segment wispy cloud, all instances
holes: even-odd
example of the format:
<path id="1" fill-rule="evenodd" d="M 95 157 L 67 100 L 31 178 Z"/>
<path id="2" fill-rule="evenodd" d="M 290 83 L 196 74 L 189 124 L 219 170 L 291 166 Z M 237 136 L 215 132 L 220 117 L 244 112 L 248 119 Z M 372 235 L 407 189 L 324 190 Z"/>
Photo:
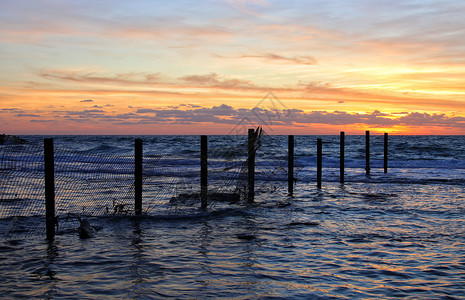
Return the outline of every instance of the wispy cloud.
<path id="1" fill-rule="evenodd" d="M 270 3 L 268 1 L 262 0 L 228 0 L 227 3 L 232 7 L 248 15 L 250 15 L 258 17 L 264 17 L 263 12 L 259 12 L 264 9 L 262 8 L 270 7 Z"/>
<path id="2" fill-rule="evenodd" d="M 273 53 L 268 53 L 264 54 L 245 54 L 237 56 L 232 56 L 230 57 L 217 54 L 213 55 L 216 57 L 228 59 L 235 58 L 235 59 L 248 58 L 255 58 L 260 59 L 268 63 L 290 64 L 305 65 L 313 65 L 317 64 L 317 60 L 312 56 L 308 55 L 294 56 L 288 56 L 280 55 Z"/>
<path id="3" fill-rule="evenodd" d="M 6 112 L 15 113 L 24 113 L 26 112 L 22 109 L 16 108 L 2 108 L 0 111 L 1 112 L 8 113 Z"/>
<path id="4" fill-rule="evenodd" d="M 460 84 L 460 80 L 454 79 L 446 80 L 448 75 L 442 76 L 443 81 L 433 79 L 443 74 L 432 72 L 417 73 L 411 72 L 393 75 L 402 86 L 396 90 L 388 88 L 366 88 L 362 86 L 339 86 L 329 82 L 309 82 L 299 81 L 293 84 L 281 85 L 273 85 L 259 84 L 251 80 L 229 76 L 220 75 L 216 73 L 189 75 L 173 78 L 159 72 L 151 73 L 122 73 L 114 75 L 107 75 L 103 73 L 94 71 L 56 70 L 41 69 L 38 73 L 40 77 L 58 82 L 75 82 L 87 85 L 77 86 L 78 90 L 69 90 L 70 94 L 79 90 L 85 91 L 89 94 L 122 94 L 138 96 L 163 95 L 173 97 L 177 95 L 194 99 L 205 99 L 205 97 L 231 97 L 235 98 L 250 97 L 258 99 L 270 91 L 280 94 L 281 98 L 291 98 L 297 101 L 329 100 L 341 104 L 350 105 L 368 103 L 382 107 L 387 104 L 396 105 L 409 109 L 413 106 L 424 108 L 431 107 L 436 111 L 442 108 L 458 110 L 462 106 L 465 98 L 465 90 Z M 415 86 L 406 83 L 410 80 L 417 80 L 413 78 L 419 78 L 421 82 L 417 82 Z M 60 94 L 66 89 L 59 89 Z M 448 94 L 443 92 L 448 90 Z"/>
<path id="5" fill-rule="evenodd" d="M 161 82 L 161 75 L 158 73 L 153 73 L 145 74 L 132 72 L 128 73 L 122 73 L 111 76 L 100 76 L 95 72 L 76 71 L 68 70 L 49 70 L 43 69 L 38 72 L 38 76 L 52 80 L 62 80 L 78 82 L 82 83 L 99 84 L 126 85 L 155 85 Z M 90 102 L 85 100 L 81 102 Z"/>
<path id="6" fill-rule="evenodd" d="M 215 73 L 211 73 L 207 75 L 191 75 L 178 78 L 182 81 L 190 85 L 201 87 L 207 87 L 227 89 L 237 89 L 241 90 L 246 89 L 261 89 L 250 81 L 233 78 L 222 77 Z"/>
<path id="7" fill-rule="evenodd" d="M 31 114 L 19 113 L 21 114 L 18 114 L 15 116 L 19 118 L 24 117 L 40 117 L 40 115 L 38 114 Z"/>

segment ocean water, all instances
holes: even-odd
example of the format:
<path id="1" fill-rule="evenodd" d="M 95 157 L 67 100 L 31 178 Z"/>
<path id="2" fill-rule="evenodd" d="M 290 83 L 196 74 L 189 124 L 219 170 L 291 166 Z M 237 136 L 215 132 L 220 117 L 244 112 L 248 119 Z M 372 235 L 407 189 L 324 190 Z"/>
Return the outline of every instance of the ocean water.
<path id="1" fill-rule="evenodd" d="M 93 238 L 81 239 L 78 235 L 77 224 L 60 229 L 53 241 L 47 241 L 43 232 L 24 228 L 17 234 L 2 235 L 0 242 L 0 298 L 77 299 L 158 299 L 163 298 L 186 299 L 374 299 L 465 299 L 465 136 L 389 136 L 389 169 L 386 175 L 383 171 L 383 136 L 371 136 L 371 175 L 365 174 L 365 136 L 346 136 L 345 184 L 339 183 L 339 136 L 295 136 L 296 185 L 292 197 L 287 193 L 287 136 L 265 136 L 257 153 L 256 195 L 254 203 L 212 203 L 205 212 L 194 206 L 187 210 L 168 209 L 161 199 L 169 200 L 173 193 L 159 193 L 158 189 L 198 192 L 200 138 L 196 136 L 143 136 L 145 162 L 144 177 L 157 179 L 144 186 L 144 207 L 151 207 L 140 217 L 106 214 L 92 216 L 89 221 L 99 229 Z M 132 175 L 123 165 L 131 161 L 134 137 L 118 136 L 55 136 L 55 147 L 69 150 L 61 161 L 81 159 L 79 166 L 85 166 L 87 157 L 101 157 L 104 171 L 123 183 Z M 210 136 L 209 141 L 209 188 L 223 188 L 231 184 L 225 173 L 238 178 L 230 169 L 238 169 L 246 156 L 246 137 Z M 323 181 L 321 190 L 316 187 L 316 138 L 323 139 Z M 22 222 L 43 219 L 40 206 L 35 214 L 24 216 L 14 222 L 11 215 L 0 217 L 0 229 L 17 226 Z M 31 159 L 24 169 L 13 175 L 26 177 L 32 169 L 41 171 L 40 161 Z M 1 213 L 14 213 L 16 200 L 3 197 Z M 7 160 L 20 160 L 24 154 L 19 146 L 11 156 L 2 155 L 3 166 Z M 118 156 L 120 168 L 105 166 L 105 158 Z M 43 136 L 25 137 L 32 143 L 41 143 Z M 82 169 L 76 169 L 72 178 L 84 176 Z M 2 180 L 2 193 L 8 190 L 8 181 Z M 28 186 L 31 196 L 40 187 Z M 112 193 L 109 187 L 93 193 Z M 165 166 L 154 168 L 155 162 L 162 162 Z M 58 201 L 67 199 L 58 193 Z"/>

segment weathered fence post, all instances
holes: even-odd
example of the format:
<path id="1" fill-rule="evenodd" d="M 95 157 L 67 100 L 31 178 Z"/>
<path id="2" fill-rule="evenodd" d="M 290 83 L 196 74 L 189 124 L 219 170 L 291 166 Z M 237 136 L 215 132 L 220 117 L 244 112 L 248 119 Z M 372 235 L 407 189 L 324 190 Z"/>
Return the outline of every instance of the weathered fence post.
<path id="1" fill-rule="evenodd" d="M 248 202 L 250 203 L 254 202 L 254 194 L 255 172 L 255 145 L 256 137 L 254 129 L 249 129 L 248 132 L 248 193 L 247 198 L 248 196 Z"/>
<path id="2" fill-rule="evenodd" d="M 384 133 L 384 173 L 387 173 L 388 169 L 388 133 Z"/>
<path id="3" fill-rule="evenodd" d="M 317 139 L 317 187 L 320 188 L 321 188 L 322 174 L 322 139 L 318 138 L 320 139 Z"/>
<path id="4" fill-rule="evenodd" d="M 369 175 L 370 173 L 370 132 L 368 131 L 366 131 L 366 137 L 365 135 L 366 143 L 366 152 L 365 150 L 366 158 L 366 174 Z"/>
<path id="5" fill-rule="evenodd" d="M 344 183 L 345 167 L 345 132 L 340 132 L 340 183 Z"/>
<path id="6" fill-rule="evenodd" d="M 55 227 L 56 223 L 55 210 L 55 190 L 54 167 L 54 147 L 52 138 L 45 138 L 44 141 L 44 155 L 45 195 L 46 217 L 46 235 L 48 240 L 53 240 L 55 235 Z"/>
<path id="7" fill-rule="evenodd" d="M 139 139 L 135 139 L 135 167 L 134 171 L 135 187 L 134 192 L 135 190 L 135 215 L 142 215 L 142 196 L 143 174 L 143 148 L 142 139 L 137 138 Z"/>
<path id="8" fill-rule="evenodd" d="M 207 136 L 203 135 L 201 137 L 201 175 L 200 183 L 201 187 L 201 207 L 202 209 L 206 209 L 208 203 L 207 203 L 208 181 L 208 147 Z"/>
<path id="9" fill-rule="evenodd" d="M 293 195 L 294 183 L 294 135 L 289 135 L 288 138 L 288 191 L 289 195 Z"/>

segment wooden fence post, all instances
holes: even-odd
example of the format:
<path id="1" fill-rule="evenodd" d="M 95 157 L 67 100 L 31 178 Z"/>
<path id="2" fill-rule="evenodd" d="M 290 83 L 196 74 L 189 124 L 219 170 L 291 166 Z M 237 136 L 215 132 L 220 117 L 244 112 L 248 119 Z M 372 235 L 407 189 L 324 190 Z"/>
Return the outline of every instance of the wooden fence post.
<path id="1" fill-rule="evenodd" d="M 208 145 L 207 136 L 203 135 L 201 137 L 201 174 L 200 182 L 201 188 L 201 207 L 202 209 L 206 209 L 208 202 L 207 203 L 208 183 Z"/>
<path id="2" fill-rule="evenodd" d="M 293 196 L 294 182 L 294 135 L 289 135 L 288 138 L 288 191 L 289 195 Z"/>
<path id="3" fill-rule="evenodd" d="M 142 139 L 135 139 L 135 167 L 134 171 L 135 187 L 135 215 L 142 215 L 142 196 L 143 174 L 143 148 Z"/>
<path id="4" fill-rule="evenodd" d="M 345 167 L 345 132 L 340 132 L 340 183 L 344 183 Z"/>
<path id="5" fill-rule="evenodd" d="M 44 155 L 45 195 L 46 217 L 46 236 L 48 240 L 53 240 L 55 235 L 55 227 L 56 223 L 55 210 L 55 189 L 54 166 L 54 147 L 52 138 L 45 138 L 44 141 Z"/>
<path id="6" fill-rule="evenodd" d="M 388 169 L 388 133 L 384 133 L 384 173 L 387 173 Z"/>
<path id="7" fill-rule="evenodd" d="M 370 173 L 370 131 L 366 131 L 366 137 L 365 135 L 366 143 L 366 152 L 365 150 L 366 158 L 366 174 L 369 175 Z"/>
<path id="8" fill-rule="evenodd" d="M 255 131 L 254 129 L 249 129 L 248 132 L 248 193 L 247 198 L 248 196 L 248 202 L 250 203 L 254 202 L 254 194 L 255 172 L 255 142 L 256 138 Z"/>
<path id="9" fill-rule="evenodd" d="M 320 139 L 317 139 L 317 187 L 320 188 L 321 188 L 322 174 L 322 139 L 318 138 Z"/>

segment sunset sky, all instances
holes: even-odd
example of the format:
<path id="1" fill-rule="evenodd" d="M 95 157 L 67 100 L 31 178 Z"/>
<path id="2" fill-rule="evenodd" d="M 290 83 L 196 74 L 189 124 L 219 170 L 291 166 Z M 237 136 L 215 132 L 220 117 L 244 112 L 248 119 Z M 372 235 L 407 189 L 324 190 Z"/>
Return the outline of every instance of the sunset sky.
<path id="1" fill-rule="evenodd" d="M 266 0 L 167 1 L 71 0 L 0 0 L 0 133 L 17 134 L 219 134 L 240 133 L 242 127 L 262 124 L 270 134 L 338 134 L 340 130 L 350 134 L 362 134 L 366 129 L 376 133 L 388 132 L 392 134 L 465 134 L 465 1 L 411 0 L 270 1 Z"/>

